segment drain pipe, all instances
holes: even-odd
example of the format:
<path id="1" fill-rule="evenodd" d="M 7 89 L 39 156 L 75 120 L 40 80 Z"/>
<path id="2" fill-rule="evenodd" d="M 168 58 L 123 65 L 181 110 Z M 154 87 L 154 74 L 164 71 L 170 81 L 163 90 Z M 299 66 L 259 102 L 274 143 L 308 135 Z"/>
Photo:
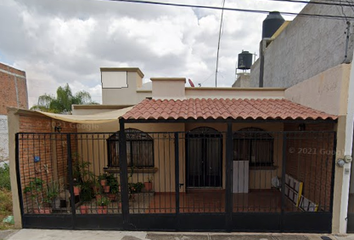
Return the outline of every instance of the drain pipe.
<path id="1" fill-rule="evenodd" d="M 264 75 L 264 60 L 263 45 L 263 41 L 265 40 L 262 40 L 260 46 L 261 44 L 260 49 L 260 64 L 259 81 L 259 86 L 260 88 L 263 87 Z"/>
<path id="2" fill-rule="evenodd" d="M 259 87 L 262 88 L 264 87 L 264 52 L 266 48 L 266 43 L 271 39 L 267 38 L 265 38 L 261 40 L 260 47 L 260 64 L 259 81 Z"/>
<path id="3" fill-rule="evenodd" d="M 350 60 L 348 58 L 348 51 L 349 45 L 350 33 L 351 35 L 350 30 L 351 24 L 348 20 L 346 23 L 347 25 L 346 34 L 346 38 L 345 53 L 345 58 L 343 62 L 344 63 L 350 63 Z"/>

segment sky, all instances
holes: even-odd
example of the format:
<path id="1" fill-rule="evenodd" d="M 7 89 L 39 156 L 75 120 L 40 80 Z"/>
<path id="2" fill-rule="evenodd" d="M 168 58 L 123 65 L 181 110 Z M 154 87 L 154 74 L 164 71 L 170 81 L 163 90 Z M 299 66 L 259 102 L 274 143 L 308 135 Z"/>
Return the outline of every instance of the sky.
<path id="1" fill-rule="evenodd" d="M 0 62 L 17 68 L 26 72 L 30 107 L 37 103 L 38 96 L 45 94 L 54 94 L 57 88 L 68 83 L 74 92 L 85 90 L 90 93 L 94 101 L 101 103 L 101 90 L 100 67 L 139 67 L 145 75 L 144 82 L 148 82 L 151 77 L 185 77 L 193 80 L 196 86 L 199 82 L 202 86 L 214 86 L 216 58 L 221 11 L 195 8 L 187 8 L 116 2 L 104 0 L 0 0 Z M 218 87 L 230 87 L 235 80 L 235 71 L 238 55 L 243 50 L 258 54 L 262 23 L 267 14 L 233 12 L 225 11 L 220 45 L 218 79 Z M 305 4 L 277 2 L 268 0 L 226 0 L 225 7 L 255 9 L 274 11 L 300 12 Z M 161 0 L 167 2 L 216 6 L 221 7 L 223 0 Z M 294 17 L 282 16 L 288 21 Z"/>

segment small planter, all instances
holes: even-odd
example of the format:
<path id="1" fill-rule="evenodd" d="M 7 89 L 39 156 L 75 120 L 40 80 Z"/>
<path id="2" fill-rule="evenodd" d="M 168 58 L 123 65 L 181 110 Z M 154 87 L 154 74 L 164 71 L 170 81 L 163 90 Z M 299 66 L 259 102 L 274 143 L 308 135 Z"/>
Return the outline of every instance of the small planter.
<path id="1" fill-rule="evenodd" d="M 75 186 L 73 187 L 74 191 L 74 195 L 76 196 L 80 195 L 80 190 L 81 190 L 79 186 Z"/>
<path id="2" fill-rule="evenodd" d="M 94 186 L 93 189 L 95 194 L 96 194 L 100 192 L 100 187 L 98 186 Z"/>
<path id="3" fill-rule="evenodd" d="M 149 192 L 152 191 L 152 182 L 144 182 L 144 185 L 145 191 Z"/>
<path id="4" fill-rule="evenodd" d="M 96 195 L 96 201 L 99 202 L 102 200 L 102 195 L 98 194 L 100 195 Z"/>
<path id="5" fill-rule="evenodd" d="M 107 195 L 107 196 L 111 202 L 117 201 L 117 195 L 115 194 L 111 194 L 113 193 Z"/>
<path id="6" fill-rule="evenodd" d="M 110 186 L 104 186 L 104 191 L 105 193 L 109 193 L 110 191 Z"/>
<path id="7" fill-rule="evenodd" d="M 34 214 L 50 214 L 52 213 L 52 209 L 48 207 L 42 207 L 44 208 L 39 208 L 33 209 Z"/>
<path id="8" fill-rule="evenodd" d="M 100 214 L 107 214 L 108 212 L 108 207 L 106 206 L 97 206 L 97 213 Z"/>
<path id="9" fill-rule="evenodd" d="M 85 206 L 83 205 L 81 206 L 80 207 L 80 213 L 83 214 L 88 214 L 89 206 Z"/>
<path id="10" fill-rule="evenodd" d="M 100 183 L 102 187 L 106 186 L 107 184 L 107 180 L 105 179 L 101 180 L 100 179 Z"/>

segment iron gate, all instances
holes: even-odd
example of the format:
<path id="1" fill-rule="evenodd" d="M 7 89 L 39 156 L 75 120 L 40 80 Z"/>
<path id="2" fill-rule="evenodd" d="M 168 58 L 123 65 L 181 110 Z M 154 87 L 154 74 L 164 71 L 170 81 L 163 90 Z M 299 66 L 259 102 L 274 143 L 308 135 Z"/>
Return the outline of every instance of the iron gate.
<path id="1" fill-rule="evenodd" d="M 262 231 L 285 232 L 331 232 L 335 142 L 335 132 L 267 132 L 253 128 L 232 132 L 230 126 L 227 132 L 207 133 L 197 134 L 189 132 L 144 132 L 134 129 L 129 129 L 116 133 L 20 133 L 16 135 L 16 151 L 17 172 L 23 227 L 29 228 L 82 229 L 151 230 L 162 231 Z M 189 162 L 193 156 L 187 143 L 191 136 L 193 140 L 198 139 L 212 145 L 200 149 L 202 156 L 215 147 L 222 158 L 221 171 L 218 184 L 201 185 L 195 184 L 191 186 L 188 171 Z M 224 142 L 206 140 L 216 138 Z M 212 168 L 217 165 L 207 165 Z"/>

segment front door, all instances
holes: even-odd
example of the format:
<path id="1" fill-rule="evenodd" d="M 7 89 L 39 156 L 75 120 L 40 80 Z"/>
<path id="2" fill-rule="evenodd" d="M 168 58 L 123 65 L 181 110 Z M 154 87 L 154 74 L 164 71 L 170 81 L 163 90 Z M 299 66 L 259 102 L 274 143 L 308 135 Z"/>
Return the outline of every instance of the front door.
<path id="1" fill-rule="evenodd" d="M 222 187 L 222 134 L 216 130 L 211 128 L 197 128 L 188 133 L 186 137 L 187 139 L 186 144 L 187 144 L 186 148 L 187 174 L 187 187 L 191 188 L 206 187 Z"/>

